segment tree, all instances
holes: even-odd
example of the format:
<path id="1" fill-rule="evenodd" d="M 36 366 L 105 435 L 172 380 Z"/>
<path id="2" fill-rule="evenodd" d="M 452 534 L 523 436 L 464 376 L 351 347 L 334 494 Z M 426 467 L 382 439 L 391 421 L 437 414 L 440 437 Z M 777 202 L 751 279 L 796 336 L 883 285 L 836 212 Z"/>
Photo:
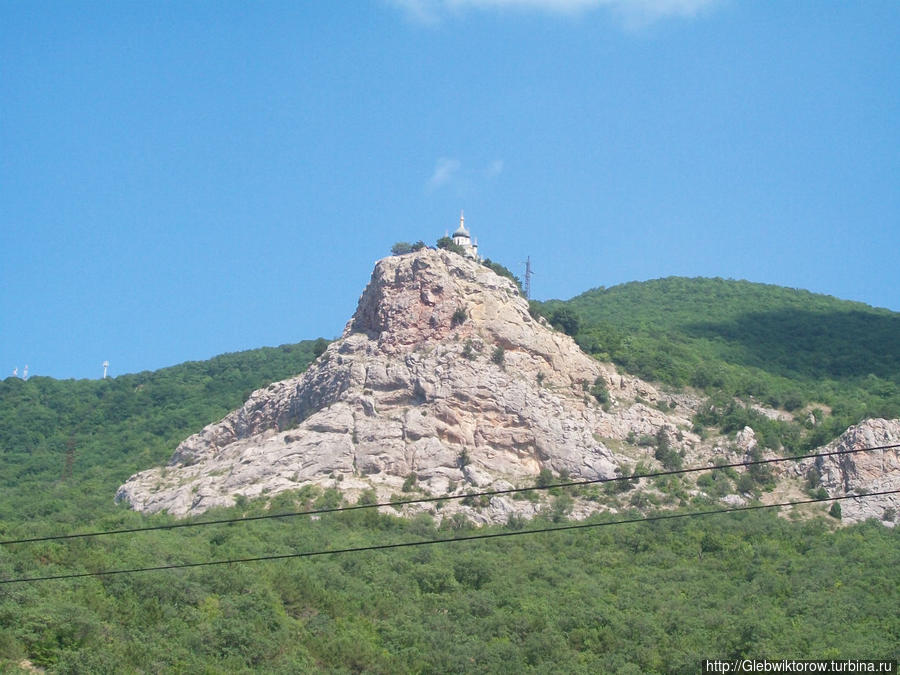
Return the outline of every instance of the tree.
<path id="1" fill-rule="evenodd" d="M 607 405 L 610 401 L 609 393 L 605 382 L 602 377 L 598 376 L 590 390 L 591 395 L 602 405 Z"/>
<path id="2" fill-rule="evenodd" d="M 313 355 L 317 358 L 323 354 L 327 350 L 328 343 L 325 339 L 320 337 L 314 342 L 313 347 Z"/>
<path id="3" fill-rule="evenodd" d="M 450 237 L 446 236 L 438 239 L 436 244 L 438 248 L 450 251 L 461 255 L 465 255 L 465 251 L 462 247 L 455 243 L 453 241 Z"/>
<path id="4" fill-rule="evenodd" d="M 545 468 L 541 468 L 536 479 L 535 483 L 536 487 L 543 488 L 548 486 L 553 483 L 553 476 L 552 472 L 549 468 L 543 467 Z"/>
<path id="5" fill-rule="evenodd" d="M 513 281 L 521 293 L 525 293 L 520 279 L 515 275 L 505 266 L 497 262 L 493 261 L 489 258 L 485 258 L 482 262 L 482 264 L 501 276 L 503 276 Z"/>
<path id="6" fill-rule="evenodd" d="M 841 520 L 842 516 L 842 511 L 840 502 L 835 501 L 829 510 L 829 515 L 838 520 Z"/>
<path id="7" fill-rule="evenodd" d="M 568 307 L 562 307 L 553 311 L 550 317 L 550 323 L 556 328 L 561 330 L 571 336 L 575 336 L 578 332 L 581 326 L 581 319 L 575 311 Z"/>
<path id="8" fill-rule="evenodd" d="M 392 255 L 402 255 L 407 254 L 413 251 L 413 245 L 407 242 L 401 241 L 402 242 L 397 242 L 392 246 L 391 251 Z"/>

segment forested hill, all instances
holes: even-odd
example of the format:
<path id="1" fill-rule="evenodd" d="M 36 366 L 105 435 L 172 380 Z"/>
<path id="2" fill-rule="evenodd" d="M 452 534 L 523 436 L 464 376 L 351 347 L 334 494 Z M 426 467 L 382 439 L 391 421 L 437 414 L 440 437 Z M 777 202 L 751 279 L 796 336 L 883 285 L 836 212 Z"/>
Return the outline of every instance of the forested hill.
<path id="1" fill-rule="evenodd" d="M 900 633 L 896 571 L 900 561 L 899 530 L 871 522 L 837 530 L 823 517 L 793 523 L 770 510 L 482 541 L 242 564 L 0 585 L 0 672 L 105 673 L 128 672 L 487 672 L 696 672 L 702 658 L 897 658 Z M 254 388 L 300 373 L 326 345 L 324 340 L 226 355 L 156 371 L 92 381 L 8 378 L 0 383 L 0 540 L 0 582 L 16 579 L 240 559 L 471 535 L 470 524 L 446 518 L 439 526 L 428 512 L 409 520 L 371 510 L 326 514 L 317 519 L 283 518 L 65 540 L 10 544 L 17 539 L 170 524 L 170 515 L 144 516 L 112 501 L 115 490 L 132 472 L 166 462 L 177 443 L 239 405 Z M 740 339 L 710 335 L 710 324 L 739 323 L 742 313 L 691 312 L 675 288 L 687 297 L 706 283 L 726 299 L 759 287 L 712 280 L 665 280 L 588 293 L 567 303 L 547 303 L 546 311 L 568 309 L 584 317 L 578 340 L 671 381 L 690 381 L 705 367 L 731 381 L 746 377 L 808 389 L 816 380 L 800 368 L 794 381 L 780 360 L 754 367 L 740 361 Z M 340 492 L 308 487 L 216 511 L 211 520 L 340 505 Z M 879 401 L 873 386 L 895 387 L 896 347 L 884 344 L 871 377 L 854 373 L 834 382 L 863 382 L 865 395 Z M 490 533 L 555 525 L 552 511 L 528 524 L 517 522 L 486 529 Z M 683 509 L 702 510 L 717 505 L 708 498 L 687 495 Z M 854 310 L 896 326 L 896 315 L 853 306 Z M 769 337 L 775 355 L 791 351 L 773 328 Z M 595 515 L 592 522 L 639 516 L 640 512 Z M 661 354 L 670 358 L 672 377 L 651 361 Z M 867 359 L 864 342 L 851 344 L 850 358 Z"/>
<path id="2" fill-rule="evenodd" d="M 77 512 L 106 511 L 117 486 L 133 472 L 166 462 L 178 442 L 241 405 L 253 389 L 301 373 L 328 343 L 322 339 L 222 355 L 206 361 L 189 362 L 156 371 L 131 374 L 103 380 L 60 380 L 38 376 L 25 381 L 10 377 L 0 382 L 0 522 L 24 522 L 38 515 L 53 513 L 55 517 L 76 518 Z M 68 507 L 58 509 L 63 500 Z"/>
<path id="3" fill-rule="evenodd" d="M 835 407 L 835 415 L 844 426 L 869 416 L 899 417 L 900 409 L 900 313 L 796 289 L 725 279 L 671 277 L 591 290 L 567 301 L 534 302 L 535 309 L 572 334 L 585 350 L 602 359 L 611 360 L 635 375 L 676 386 L 692 385 L 712 393 L 753 397 L 772 406 L 796 410 L 813 401 Z"/>

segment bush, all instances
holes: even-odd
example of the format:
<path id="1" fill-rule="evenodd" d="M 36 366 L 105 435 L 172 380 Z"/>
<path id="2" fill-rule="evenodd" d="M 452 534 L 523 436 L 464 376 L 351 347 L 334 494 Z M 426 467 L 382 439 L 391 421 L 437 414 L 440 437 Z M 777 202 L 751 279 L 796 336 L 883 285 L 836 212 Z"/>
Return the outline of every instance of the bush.
<path id="1" fill-rule="evenodd" d="M 470 464 L 471 460 L 467 450 L 463 449 L 460 452 L 457 458 L 457 466 L 461 469 Z"/>
<path id="2" fill-rule="evenodd" d="M 565 520 L 567 515 L 571 512 L 574 506 L 574 499 L 565 493 L 554 498 L 550 511 L 550 517 L 553 522 L 561 522 Z"/>
<path id="3" fill-rule="evenodd" d="M 546 468 L 542 468 L 536 478 L 535 483 L 536 487 L 543 488 L 553 484 L 554 480 L 553 475 L 550 469 Z"/>
<path id="4" fill-rule="evenodd" d="M 363 490 L 360 494 L 356 503 L 359 506 L 369 505 L 373 505 L 377 503 L 377 494 L 375 490 L 370 488 L 370 489 Z"/>
<path id="5" fill-rule="evenodd" d="M 568 307 L 562 307 L 553 311 L 549 320 L 553 326 L 571 336 L 575 336 L 579 331 L 581 324 L 581 319 L 575 311 Z"/>
<path id="6" fill-rule="evenodd" d="M 464 346 L 462 353 L 463 357 L 469 360 L 475 360 L 476 356 L 473 346 L 472 340 L 467 340 Z"/>
<path id="7" fill-rule="evenodd" d="M 602 405 L 608 405 L 610 401 L 609 393 L 605 382 L 602 378 L 598 376 L 590 390 L 591 395 Z"/>
<path id="8" fill-rule="evenodd" d="M 842 511 L 840 502 L 834 502 L 828 512 L 830 516 L 840 521 L 842 517 Z"/>
<path id="9" fill-rule="evenodd" d="M 450 251 L 461 255 L 465 255 L 465 250 L 460 246 L 453 242 L 453 241 L 448 235 L 437 240 L 436 244 L 438 248 Z"/>
<path id="10" fill-rule="evenodd" d="M 533 300 L 529 300 L 529 313 L 533 319 L 538 320 L 541 318 L 548 319 L 543 309 L 543 305 L 538 301 Z"/>
<path id="11" fill-rule="evenodd" d="M 468 317 L 466 311 L 462 307 L 458 307 L 454 312 L 451 318 L 451 326 L 455 327 L 464 323 Z"/>
<path id="12" fill-rule="evenodd" d="M 482 264 L 492 270 L 499 275 L 508 278 L 514 282 L 521 293 L 525 293 L 520 279 L 516 276 L 507 268 L 502 264 L 495 262 L 488 258 L 485 258 L 482 262 Z"/>
<path id="13" fill-rule="evenodd" d="M 676 451 L 670 448 L 663 449 L 657 448 L 654 454 L 655 458 L 660 461 L 665 469 L 670 470 L 677 470 L 681 469 L 683 464 L 681 455 Z"/>
<path id="14" fill-rule="evenodd" d="M 413 490 L 417 482 L 417 475 L 415 472 L 411 472 L 406 478 L 401 488 L 403 492 L 409 492 Z"/>
<path id="15" fill-rule="evenodd" d="M 503 367 L 505 360 L 505 351 L 502 346 L 498 346 L 493 352 L 491 358 L 492 362 L 501 367 Z"/>
<path id="16" fill-rule="evenodd" d="M 313 355 L 317 358 L 323 354 L 327 350 L 328 343 L 325 339 L 320 337 L 314 342 L 313 347 Z"/>
<path id="17" fill-rule="evenodd" d="M 403 255 L 420 250 L 425 247 L 425 243 L 420 240 L 413 244 L 406 242 L 397 242 L 391 247 L 391 255 Z"/>

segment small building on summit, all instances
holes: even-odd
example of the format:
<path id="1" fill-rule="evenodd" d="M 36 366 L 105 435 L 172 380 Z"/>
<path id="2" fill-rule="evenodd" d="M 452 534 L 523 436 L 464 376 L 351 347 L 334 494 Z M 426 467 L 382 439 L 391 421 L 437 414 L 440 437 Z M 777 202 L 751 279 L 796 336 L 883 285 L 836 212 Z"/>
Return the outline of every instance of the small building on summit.
<path id="1" fill-rule="evenodd" d="M 458 229 L 453 233 L 452 238 L 453 243 L 462 248 L 466 256 L 472 258 L 477 261 L 481 259 L 478 254 L 478 246 L 477 239 L 472 238 L 464 223 L 464 215 L 461 210 L 459 225 Z"/>

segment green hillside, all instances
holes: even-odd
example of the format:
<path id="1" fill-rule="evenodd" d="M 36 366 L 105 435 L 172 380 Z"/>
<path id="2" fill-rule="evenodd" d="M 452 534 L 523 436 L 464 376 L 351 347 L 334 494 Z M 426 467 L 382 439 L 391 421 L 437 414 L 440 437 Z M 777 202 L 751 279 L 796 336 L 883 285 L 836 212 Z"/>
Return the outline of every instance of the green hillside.
<path id="1" fill-rule="evenodd" d="M 37 667 L 60 673 L 180 672 L 493 673 L 499 672 L 668 673 L 697 672 L 701 658 L 750 656 L 777 658 L 899 658 L 900 531 L 872 523 L 835 530 L 823 507 L 817 519 L 790 522 L 769 511 L 394 550 L 40 583 L 0 584 L 0 671 Z M 173 523 L 167 515 L 143 516 L 113 503 L 114 490 L 133 472 L 165 462 L 178 442 L 239 405 L 253 388 L 300 373 L 325 345 L 322 340 L 245 352 L 104 381 L 6 380 L 0 383 L 0 540 Z M 428 514 L 409 521 L 368 510 L 310 518 L 279 519 L 76 540 L 0 545 L 0 580 L 426 540 L 468 533 L 469 525 L 453 520 L 437 528 Z M 684 301 L 661 301 L 654 284 L 693 285 L 691 279 L 665 281 L 588 293 L 568 303 L 547 303 L 544 311 L 574 307 L 586 327 L 577 336 L 620 360 L 652 354 L 671 340 L 670 358 L 687 382 L 701 366 L 723 374 L 719 389 L 748 378 L 813 396 L 815 360 L 780 360 L 751 362 L 753 347 L 739 344 L 741 337 L 715 338 L 711 326 L 741 319 L 742 314 L 693 313 Z M 846 363 L 871 362 L 867 372 L 830 377 L 836 406 L 844 390 L 890 405 L 892 397 L 874 392 L 871 382 L 894 386 L 896 348 L 857 342 Z M 205 515 L 209 519 L 335 505 L 340 494 L 308 488 Z M 767 334 L 776 353 L 790 354 L 774 327 Z M 854 306 L 863 316 L 879 315 L 888 327 L 897 315 Z M 723 293 L 756 290 L 710 279 Z M 641 307 L 627 308 L 627 293 L 648 294 Z M 709 508 L 714 504 L 699 497 L 683 508 Z M 833 353 L 832 341 L 822 339 L 817 353 Z M 555 514 L 523 527 L 553 525 Z M 702 357 L 702 349 L 722 351 Z"/>
<path id="2" fill-rule="evenodd" d="M 601 360 L 611 360 L 635 376 L 677 387 L 693 386 L 723 401 L 735 396 L 794 412 L 810 403 L 826 405 L 822 431 L 815 436 L 815 443 L 824 442 L 865 417 L 900 417 L 900 314 L 807 291 L 734 280 L 672 277 L 591 290 L 570 300 L 532 303 L 535 310 L 575 336 L 581 347 Z"/>
<path id="3" fill-rule="evenodd" d="M 134 472 L 166 462 L 180 441 L 240 406 L 254 388 L 301 373 L 327 343 L 323 339 L 223 355 L 204 362 L 190 362 L 153 372 L 145 372 L 101 380 L 58 380 L 40 376 L 25 381 L 9 377 L 0 383 L 0 527 L 15 528 L 19 523 L 43 527 L 46 519 L 78 522 L 83 517 L 106 511 L 117 487 Z"/>

